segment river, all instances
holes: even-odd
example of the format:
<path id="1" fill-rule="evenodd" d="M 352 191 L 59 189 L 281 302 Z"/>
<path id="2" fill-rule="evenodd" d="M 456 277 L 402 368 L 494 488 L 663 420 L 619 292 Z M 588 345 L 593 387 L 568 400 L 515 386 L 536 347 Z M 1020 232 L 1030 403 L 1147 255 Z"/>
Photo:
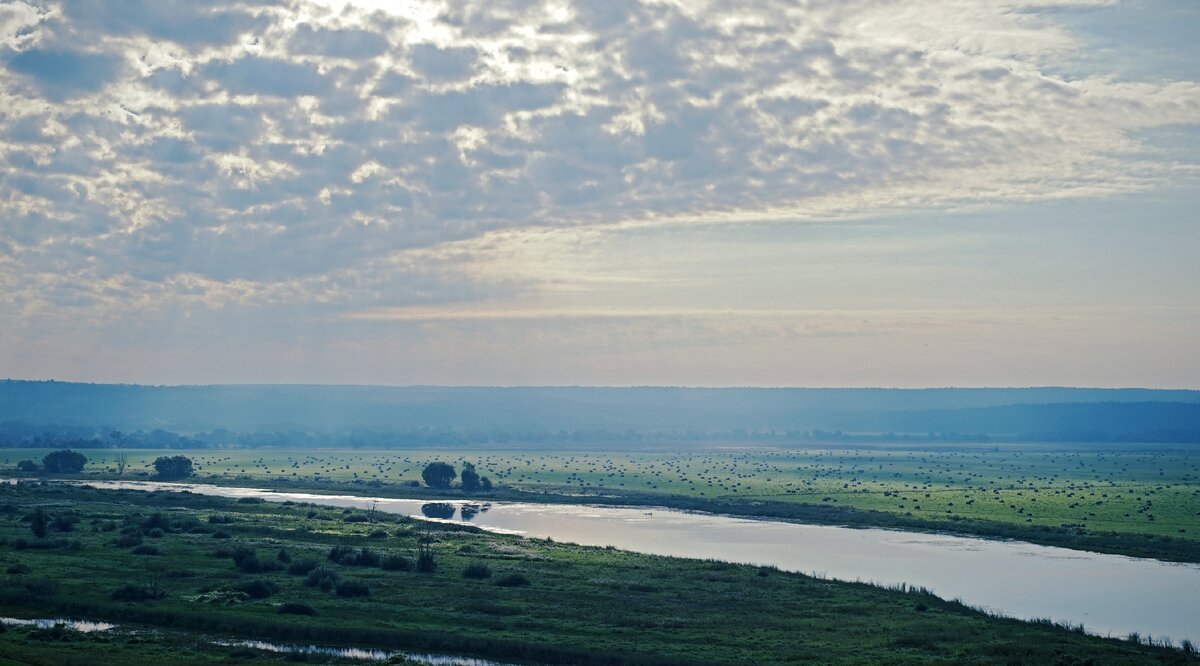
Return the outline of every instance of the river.
<path id="1" fill-rule="evenodd" d="M 485 530 L 644 553 L 772 566 L 842 580 L 926 587 L 939 596 L 1012 617 L 1082 624 L 1089 633 L 1124 637 L 1133 631 L 1156 639 L 1200 643 L 1200 566 L 1043 546 L 1028 543 L 903 531 L 800 524 L 662 509 L 527 503 L 436 502 L 351 495 L 332 495 L 183 483 L 86 481 L 97 488 L 182 491 L 233 498 L 258 497 L 271 501 L 294 501 L 363 509 L 375 502 L 378 510 L 428 520 L 467 522 Z"/>

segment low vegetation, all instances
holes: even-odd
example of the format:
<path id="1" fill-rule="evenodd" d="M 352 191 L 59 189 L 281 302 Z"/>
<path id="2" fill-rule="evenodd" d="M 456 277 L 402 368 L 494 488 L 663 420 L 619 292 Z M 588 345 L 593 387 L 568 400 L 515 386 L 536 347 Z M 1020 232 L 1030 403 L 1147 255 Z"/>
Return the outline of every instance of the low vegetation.
<path id="1" fill-rule="evenodd" d="M 824 580 L 767 568 L 650 556 L 486 533 L 455 524 L 427 523 L 390 515 L 377 516 L 375 523 L 345 522 L 339 510 L 297 503 L 246 503 L 198 495 L 97 490 L 49 484 L 0 485 L 0 538 L 7 547 L 30 536 L 25 516 L 71 511 L 78 519 L 70 540 L 44 548 L 5 549 L 0 585 L 0 614 L 22 617 L 73 616 L 155 627 L 161 631 L 135 641 L 80 634 L 65 642 L 41 642 L 27 628 L 11 629 L 0 636 L 0 655 L 19 655 L 22 663 L 94 663 L 113 653 L 103 641 L 121 642 L 123 663 L 206 663 L 194 649 L 166 658 L 162 647 L 184 636 L 219 636 L 298 643 L 424 650 L 533 663 L 675 664 L 867 663 L 1187 663 L 1184 652 L 1132 641 L 1099 638 L 1054 625 L 995 618 L 920 590 L 894 589 Z M 154 530 L 163 532 L 153 543 L 161 556 L 138 556 L 116 541 Z M 246 651 L 239 660 L 272 662 L 280 656 Z M 388 528 L 384 540 L 369 535 L 383 524 Z M 89 651 L 63 652 L 71 640 Z M 214 646 L 210 654 L 226 658 L 233 652 Z M 215 530 L 227 530 L 230 539 L 213 541 Z"/>

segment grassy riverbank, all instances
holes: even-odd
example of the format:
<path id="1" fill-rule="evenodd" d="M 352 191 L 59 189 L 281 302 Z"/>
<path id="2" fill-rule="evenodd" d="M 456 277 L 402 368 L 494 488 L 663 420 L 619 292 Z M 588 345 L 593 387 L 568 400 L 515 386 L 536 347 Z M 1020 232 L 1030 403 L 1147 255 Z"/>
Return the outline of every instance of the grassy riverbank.
<path id="1" fill-rule="evenodd" d="M 1182 652 L 1095 637 L 1058 627 L 995 618 L 921 592 L 888 590 L 745 566 L 649 556 L 485 533 L 470 528 L 312 506 L 239 501 L 169 493 L 122 492 L 21 485 L 0 489 L 0 534 L 6 553 L 0 613 L 22 617 L 74 615 L 179 631 L 309 643 L 362 645 L 436 651 L 542 663 L 864 663 L 1162 663 L 1185 662 Z M 11 629 L 0 638 L 33 655 L 40 652 L 37 641 Z M 39 507 L 53 521 L 45 539 L 32 536 L 30 525 Z M 428 549 L 435 571 L 419 572 L 419 550 Z M 317 615 L 280 614 L 284 601 L 293 609 Z M 336 563 L 330 559 L 331 549 L 341 546 Z"/>
<path id="2" fill-rule="evenodd" d="M 497 451 L 198 450 L 181 452 L 197 461 L 198 481 L 218 484 L 420 498 L 462 497 L 460 492 L 423 489 L 418 481 L 421 468 L 431 460 L 472 461 L 499 484 L 487 497 L 498 500 L 657 506 L 824 524 L 885 527 L 1013 539 L 1054 546 L 1175 561 L 1200 562 L 1200 450 L 1126 445 L 965 445 L 915 449 L 726 449 L 665 453 L 596 453 Z M 148 478 L 150 463 L 164 451 L 87 450 L 90 461 L 82 478 L 117 478 L 116 457 L 127 456 L 124 478 Z M 45 449 L 0 449 L 0 468 L 10 475 L 19 459 L 40 459 Z"/>

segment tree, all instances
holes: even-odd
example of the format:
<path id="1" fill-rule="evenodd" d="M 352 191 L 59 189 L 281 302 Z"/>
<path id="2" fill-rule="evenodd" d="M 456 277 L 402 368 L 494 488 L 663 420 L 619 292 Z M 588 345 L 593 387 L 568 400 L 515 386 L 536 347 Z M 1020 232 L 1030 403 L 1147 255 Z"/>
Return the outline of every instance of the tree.
<path id="1" fill-rule="evenodd" d="M 480 486 L 480 478 L 473 464 L 469 462 L 465 462 L 460 476 L 461 480 L 461 486 L 464 491 L 471 492 L 478 490 Z"/>
<path id="2" fill-rule="evenodd" d="M 36 462 L 32 460 L 22 460 L 17 463 L 18 471 L 29 473 L 36 473 L 40 469 Z"/>
<path id="3" fill-rule="evenodd" d="M 30 528 L 33 534 L 40 539 L 46 536 L 48 527 L 50 523 L 50 516 L 39 506 L 33 513 L 30 520 Z"/>
<path id="4" fill-rule="evenodd" d="M 436 488 L 449 488 L 456 476 L 456 472 L 453 466 L 443 462 L 434 462 L 427 465 L 422 472 L 422 478 L 429 487 Z"/>
<path id="5" fill-rule="evenodd" d="M 168 457 L 159 457 L 154 462 L 154 466 L 158 477 L 164 479 L 181 479 L 189 477 L 193 474 L 193 464 L 191 459 L 185 456 L 179 455 Z"/>
<path id="6" fill-rule="evenodd" d="M 489 491 L 493 489 L 493 484 L 489 477 L 484 476 L 479 479 L 479 486 L 481 490 L 485 491 Z"/>
<path id="7" fill-rule="evenodd" d="M 127 453 L 121 452 L 116 455 L 115 460 L 115 464 L 118 476 L 123 475 L 128 463 Z"/>
<path id="8" fill-rule="evenodd" d="M 82 454 L 68 449 L 51 452 L 43 458 L 43 468 L 48 473 L 78 473 L 82 470 L 88 459 Z"/>

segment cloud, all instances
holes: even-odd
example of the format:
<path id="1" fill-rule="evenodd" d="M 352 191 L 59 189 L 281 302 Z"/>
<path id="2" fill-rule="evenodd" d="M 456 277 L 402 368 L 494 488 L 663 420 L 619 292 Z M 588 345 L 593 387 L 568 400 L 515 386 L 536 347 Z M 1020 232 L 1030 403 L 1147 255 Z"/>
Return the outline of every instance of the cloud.
<path id="1" fill-rule="evenodd" d="M 1088 44 L 1079 15 L 1103 16 L 1110 3 L 1057 0 L 941 0 L 921 4 L 886 2 L 589 2 L 418 2 L 403 15 L 303 0 L 288 3 L 84 2 L 13 3 L 0 9 L 0 220 L 0 313 L 10 320 L 34 311 L 68 320 L 84 310 L 99 319 L 173 303 L 236 308 L 268 293 L 273 307 L 312 308 L 307 289 L 354 310 L 569 288 L 519 269 L 473 274 L 479 263 L 453 256 L 470 240 L 472 256 L 496 250 L 495 238 L 534 238 L 540 229 L 629 229 L 846 218 L 884 211 L 931 210 L 1194 188 L 1200 171 L 1189 156 L 1154 143 L 1158 127 L 1191 135 L 1200 123 L 1200 82 L 1133 67 L 1105 70 L 1117 57 L 1078 61 Z M 430 262 L 411 267 L 388 278 L 390 261 Z M 519 261 L 541 265 L 547 257 L 523 256 Z"/>
<path id="2" fill-rule="evenodd" d="M 99 0 L 65 0 L 61 6 L 63 13 L 78 27 L 116 35 L 143 34 L 154 38 L 170 40 L 186 45 L 227 44 L 241 34 L 264 27 L 268 21 L 244 7 L 212 7 L 207 3 L 184 0 L 124 0 L 116 3 Z"/>

